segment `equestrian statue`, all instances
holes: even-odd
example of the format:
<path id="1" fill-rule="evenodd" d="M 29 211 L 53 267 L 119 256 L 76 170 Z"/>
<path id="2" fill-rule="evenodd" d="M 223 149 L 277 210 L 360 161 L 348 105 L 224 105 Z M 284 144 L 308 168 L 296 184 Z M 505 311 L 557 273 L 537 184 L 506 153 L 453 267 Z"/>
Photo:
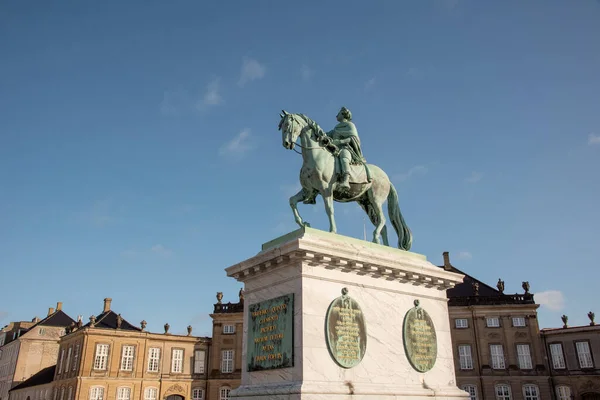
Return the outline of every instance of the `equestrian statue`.
<path id="1" fill-rule="evenodd" d="M 289 113 L 282 109 L 278 129 L 282 131 L 283 146 L 287 149 L 294 150 L 296 145 L 302 149 L 303 164 L 300 173 L 301 190 L 289 200 L 297 224 L 301 227 L 310 226 L 300 215 L 297 208 L 299 202 L 306 204 L 316 204 L 316 196 L 320 194 L 323 198 L 330 225 L 329 232 L 336 233 L 333 202 L 357 202 L 366 213 L 375 227 L 373 234 L 373 242 L 389 246 L 385 216 L 382 206 L 387 199 L 389 218 L 398 236 L 398 248 L 408 251 L 412 244 L 412 235 L 404 220 L 399 207 L 397 191 L 384 171 L 375 165 L 367 163 L 363 155 L 360 141 L 356 127 L 352 120 L 352 114 L 346 107 L 342 107 L 336 117 L 338 124 L 329 132 L 323 131 L 317 123 L 305 115 Z M 300 137 L 300 144 L 296 143 Z"/>

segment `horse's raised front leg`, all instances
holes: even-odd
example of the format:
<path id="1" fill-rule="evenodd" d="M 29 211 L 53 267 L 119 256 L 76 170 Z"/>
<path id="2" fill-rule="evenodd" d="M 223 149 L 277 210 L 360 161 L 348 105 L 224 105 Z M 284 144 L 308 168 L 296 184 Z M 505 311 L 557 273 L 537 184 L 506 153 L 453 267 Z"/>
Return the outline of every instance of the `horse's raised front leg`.
<path id="1" fill-rule="evenodd" d="M 309 193 L 305 189 L 301 189 L 297 194 L 289 198 L 289 203 L 293 211 L 294 217 L 297 224 L 301 227 L 310 227 L 310 224 L 302 219 L 297 208 L 298 203 L 307 199 L 311 197 Z"/>
<path id="2" fill-rule="evenodd" d="M 325 205 L 325 209 L 330 223 L 330 232 L 335 233 L 337 232 L 337 229 L 334 216 L 333 198 L 333 194 L 332 191 L 328 191 L 324 193 L 322 193 L 323 200 Z"/>

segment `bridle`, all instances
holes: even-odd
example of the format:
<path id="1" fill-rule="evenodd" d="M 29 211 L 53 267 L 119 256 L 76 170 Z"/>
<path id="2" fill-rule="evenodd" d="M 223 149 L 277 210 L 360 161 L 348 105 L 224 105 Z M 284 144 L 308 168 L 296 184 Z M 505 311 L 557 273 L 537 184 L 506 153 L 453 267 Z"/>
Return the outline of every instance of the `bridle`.
<path id="1" fill-rule="evenodd" d="M 309 121 L 305 119 L 306 125 L 301 131 L 298 137 L 301 135 L 303 130 L 308 129 L 312 129 L 313 133 L 316 137 L 317 142 L 321 143 L 324 136 L 319 134 L 318 129 L 312 126 Z M 288 117 L 288 128 L 290 132 L 293 132 L 294 123 L 297 123 L 293 114 L 287 114 L 286 117 Z M 293 144 L 303 149 L 310 150 L 318 149 L 325 150 L 327 149 L 322 145 L 314 147 L 303 146 L 295 142 Z M 292 150 L 301 155 L 302 153 L 298 151 L 292 146 Z M 283 126 L 283 119 L 280 127 L 282 130 Z"/>

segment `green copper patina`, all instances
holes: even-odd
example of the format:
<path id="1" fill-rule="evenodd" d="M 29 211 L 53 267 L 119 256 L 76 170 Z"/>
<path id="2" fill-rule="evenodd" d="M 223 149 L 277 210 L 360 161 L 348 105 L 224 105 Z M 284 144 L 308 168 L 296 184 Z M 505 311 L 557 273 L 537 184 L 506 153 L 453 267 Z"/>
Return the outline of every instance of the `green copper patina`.
<path id="1" fill-rule="evenodd" d="M 420 372 L 426 372 L 433 368 L 437 357 L 437 337 L 435 328 L 432 319 L 424 309 L 419 306 L 419 300 L 414 300 L 415 307 L 410 309 L 405 316 L 403 324 L 403 339 L 406 356 L 414 369 Z"/>
<path id="2" fill-rule="evenodd" d="M 398 248 L 409 251 L 412 244 L 412 234 L 404 220 L 399 207 L 397 191 L 384 171 L 375 165 L 366 163 L 362 150 L 356 127 L 351 121 L 352 115 L 344 106 L 337 115 L 338 124 L 332 131 L 325 133 L 315 121 L 302 114 L 292 114 L 282 110 L 279 128 L 282 132 L 283 147 L 292 150 L 297 144 L 302 150 L 303 163 L 300 173 L 301 190 L 289 200 L 297 224 L 301 227 L 311 226 L 301 218 L 297 208 L 297 203 L 316 204 L 316 196 L 320 194 L 323 198 L 330 225 L 329 231 L 335 233 L 337 229 L 334 216 L 333 201 L 342 202 L 357 202 L 367 214 L 375 227 L 373 234 L 373 242 L 389 245 L 387 233 L 386 220 L 383 210 L 383 204 L 387 199 L 389 218 L 398 236 Z M 295 143 L 300 137 L 300 144 Z"/>

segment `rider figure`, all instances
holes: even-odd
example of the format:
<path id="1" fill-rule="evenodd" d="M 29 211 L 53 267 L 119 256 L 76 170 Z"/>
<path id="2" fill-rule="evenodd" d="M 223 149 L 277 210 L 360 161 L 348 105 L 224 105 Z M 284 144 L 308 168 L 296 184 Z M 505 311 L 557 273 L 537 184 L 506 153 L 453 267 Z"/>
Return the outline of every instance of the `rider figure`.
<path id="1" fill-rule="evenodd" d="M 342 188 L 349 189 L 350 163 L 357 163 L 363 164 L 366 162 L 363 156 L 360 141 L 357 130 L 352 120 L 352 114 L 346 107 L 342 107 L 336 117 L 338 123 L 333 130 L 326 133 L 332 139 L 334 144 L 340 149 L 339 154 L 339 158 L 341 166 L 342 180 L 338 187 Z"/>

